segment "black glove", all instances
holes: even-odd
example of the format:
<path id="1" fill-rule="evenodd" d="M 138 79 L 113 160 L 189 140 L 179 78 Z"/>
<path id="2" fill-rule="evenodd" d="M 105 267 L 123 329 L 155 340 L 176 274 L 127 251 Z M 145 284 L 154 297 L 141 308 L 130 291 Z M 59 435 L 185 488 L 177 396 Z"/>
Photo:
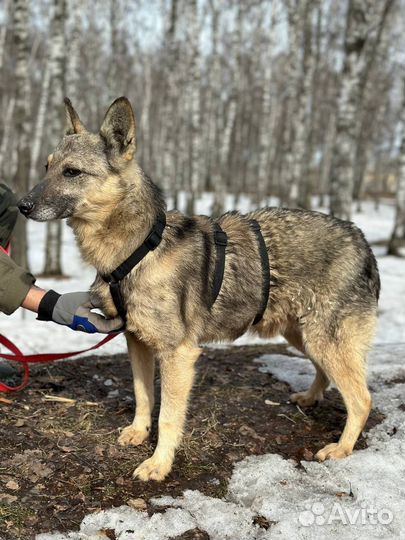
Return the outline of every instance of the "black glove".
<path id="1" fill-rule="evenodd" d="M 97 307 L 92 303 L 88 292 L 78 292 L 68 293 L 61 295 L 51 289 L 43 297 L 39 305 L 37 319 L 44 321 L 53 321 L 59 324 L 67 326 L 72 329 L 89 333 L 112 333 L 122 329 L 124 325 L 122 320 L 119 316 L 108 320 L 103 316 L 91 311 Z"/>
<path id="2" fill-rule="evenodd" d="M 16 204 L 16 198 L 12 191 L 4 184 L 0 184 L 0 245 L 4 248 L 6 247 L 9 241 L 17 219 L 18 211 Z"/>

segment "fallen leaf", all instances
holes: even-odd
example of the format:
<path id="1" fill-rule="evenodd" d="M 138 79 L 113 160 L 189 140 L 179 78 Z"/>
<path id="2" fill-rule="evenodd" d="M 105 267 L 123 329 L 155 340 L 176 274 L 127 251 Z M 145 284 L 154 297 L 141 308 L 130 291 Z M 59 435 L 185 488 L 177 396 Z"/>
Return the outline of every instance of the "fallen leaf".
<path id="1" fill-rule="evenodd" d="M 302 454 L 304 460 L 308 461 L 312 461 L 314 457 L 314 456 L 313 452 L 306 448 L 304 448 Z"/>
<path id="2" fill-rule="evenodd" d="M 7 405 L 11 405 L 13 402 L 14 401 L 1 397 L 0 398 L 0 403 L 7 404 Z"/>
<path id="3" fill-rule="evenodd" d="M 147 509 L 147 505 L 145 500 L 141 498 L 133 498 L 135 499 L 130 499 L 127 501 L 127 505 L 134 509 L 141 510 L 145 510 Z"/>
<path id="4" fill-rule="evenodd" d="M 116 535 L 114 529 L 103 529 L 99 531 L 101 532 L 100 533 L 106 537 L 111 540 L 116 540 Z"/>
<path id="5" fill-rule="evenodd" d="M 15 481 L 13 480 L 11 480 L 5 484 L 6 488 L 13 490 L 19 490 L 20 488 L 19 484 Z"/>
<path id="6" fill-rule="evenodd" d="M 23 419 L 17 419 L 16 423 L 15 421 L 15 426 L 17 427 L 21 427 L 25 425 L 25 420 Z"/>
<path id="7" fill-rule="evenodd" d="M 289 437 L 286 435 L 277 435 L 275 438 L 276 443 L 279 445 L 283 444 L 289 440 Z"/>
<path id="8" fill-rule="evenodd" d="M 62 452 L 69 453 L 70 453 L 74 451 L 75 449 L 71 447 L 64 446 L 60 446 L 58 447 Z"/>

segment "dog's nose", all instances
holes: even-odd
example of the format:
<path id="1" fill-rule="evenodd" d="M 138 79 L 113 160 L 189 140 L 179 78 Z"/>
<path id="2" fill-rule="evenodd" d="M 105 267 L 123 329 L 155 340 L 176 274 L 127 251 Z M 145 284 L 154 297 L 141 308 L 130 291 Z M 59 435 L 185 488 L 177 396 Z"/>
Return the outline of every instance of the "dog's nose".
<path id="1" fill-rule="evenodd" d="M 30 200 L 26 200 L 22 199 L 18 204 L 18 207 L 21 213 L 26 216 L 30 214 L 34 207 L 34 203 Z"/>

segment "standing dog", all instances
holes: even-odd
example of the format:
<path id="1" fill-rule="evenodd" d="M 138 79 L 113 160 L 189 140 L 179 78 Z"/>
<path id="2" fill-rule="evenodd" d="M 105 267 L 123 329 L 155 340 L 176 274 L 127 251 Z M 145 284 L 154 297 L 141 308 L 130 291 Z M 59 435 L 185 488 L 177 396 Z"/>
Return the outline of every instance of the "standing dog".
<path id="1" fill-rule="evenodd" d="M 264 317 L 253 329 L 261 336 L 270 337 L 280 334 L 310 358 L 316 369 L 315 379 L 308 391 L 292 394 L 291 400 L 307 407 L 320 399 L 331 380 L 342 394 L 347 410 L 347 422 L 339 442 L 327 445 L 316 454 L 319 460 L 343 458 L 351 453 L 370 412 L 371 401 L 366 382 L 366 356 L 374 334 L 380 285 L 376 261 L 361 231 L 351 223 L 311 211 L 265 208 L 245 216 L 238 213 L 227 213 L 218 220 L 228 237 L 224 278 L 218 298 L 212 306 L 210 302 L 216 260 L 212 219 L 202 216 L 187 217 L 176 211 L 166 213 L 167 224 L 160 245 L 146 256 L 121 282 L 121 292 L 127 307 L 126 336 L 134 379 L 136 412 L 133 423 L 122 431 L 118 442 L 123 445 L 141 445 L 149 436 L 154 398 L 154 361 L 159 361 L 162 385 L 158 443 L 153 455 L 136 468 L 134 475 L 143 480 L 163 480 L 171 470 L 176 449 L 181 441 L 188 400 L 193 382 L 195 364 L 200 355 L 199 343 L 234 339 L 250 329 L 262 300 L 262 269 L 257 240 L 248 220 L 253 218 L 260 224 L 271 266 L 271 291 Z M 53 154 L 49 156 L 45 179 L 20 201 L 20 210 L 36 221 L 69 218 L 83 258 L 97 269 L 98 275 L 90 290 L 103 305 L 105 314 L 112 317 L 118 315 L 108 287 L 100 276 L 110 273 L 143 242 L 165 205 L 161 192 L 143 172 L 135 161 L 136 139 L 134 114 L 127 98 L 119 98 L 108 109 L 99 133 L 94 135 L 86 130 L 70 102 L 65 100 L 69 129 Z"/>

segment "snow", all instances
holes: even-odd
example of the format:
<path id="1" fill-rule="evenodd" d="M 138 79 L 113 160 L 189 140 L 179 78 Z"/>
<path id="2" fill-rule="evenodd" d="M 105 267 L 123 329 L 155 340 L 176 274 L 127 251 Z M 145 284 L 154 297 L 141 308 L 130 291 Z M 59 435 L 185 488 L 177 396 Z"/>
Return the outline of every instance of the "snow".
<path id="1" fill-rule="evenodd" d="M 140 539 L 149 540 L 166 540 L 191 529 L 198 528 L 207 532 L 212 540 L 269 540 L 273 539 L 304 540 L 327 538 L 334 540 L 405 539 L 405 525 L 403 519 L 405 512 L 405 410 L 398 406 L 404 403 L 405 384 L 393 380 L 404 375 L 404 362 L 405 344 L 378 344 L 370 355 L 370 380 L 375 405 L 387 418 L 368 433 L 368 447 L 343 460 L 320 463 L 302 461 L 300 467 L 276 454 L 248 457 L 235 466 L 230 482 L 227 496 L 222 500 L 208 497 L 197 491 L 186 490 L 182 497 L 160 497 L 152 501 L 156 506 L 170 507 L 163 513 L 158 513 L 149 518 L 146 513 L 124 506 L 89 515 L 83 521 L 79 531 L 66 534 L 43 534 L 37 536 L 37 540 L 94 540 L 100 537 L 101 529 L 113 529 L 118 540 Z M 307 387 L 310 362 L 299 357 L 283 357 L 264 355 L 256 361 L 278 378 L 289 383 L 295 391 Z M 256 515 L 264 516 L 272 524 L 267 531 L 252 522 Z M 280 367 L 282 358 L 284 362 L 283 372 Z"/>
<path id="2" fill-rule="evenodd" d="M 315 462 L 302 462 L 300 467 L 276 454 L 248 457 L 235 466 L 226 497 L 219 499 L 208 497 L 197 491 L 186 490 L 181 498 L 162 497 L 153 501 L 155 505 L 170 506 L 163 512 L 149 516 L 144 512 L 125 506 L 110 509 L 86 516 L 78 532 L 40 534 L 36 540 L 96 540 L 103 536 L 102 529 L 113 529 L 118 540 L 166 540 L 196 527 L 207 532 L 212 540 L 320 539 L 405 539 L 405 406 L 405 363 L 405 264 L 403 260 L 384 255 L 384 247 L 376 246 L 374 250 L 378 259 L 382 282 L 380 313 L 375 346 L 369 356 L 369 380 L 375 405 L 387 418 L 367 434 L 368 447 L 341 461 Z M 10 317 L 2 316 L 2 332 L 14 341 L 26 352 L 53 352 L 78 349 L 95 344 L 101 338 L 70 331 L 66 328 L 36 321 L 34 315 L 20 311 Z M 258 369 L 271 372 L 277 379 L 287 382 L 295 391 L 306 389 L 312 381 L 314 369 L 309 361 L 292 348 L 294 356 L 266 355 L 256 359 Z M 71 230 L 64 228 L 63 266 L 70 279 L 59 281 L 38 279 L 38 285 L 62 292 L 88 289 L 95 272 L 80 262 Z M 384 202 L 377 211 L 372 203 L 365 203 L 363 213 L 355 213 L 354 220 L 372 243 L 389 238 L 393 221 L 393 206 Z M 41 271 L 45 225 L 29 222 L 29 233 L 31 249 L 30 256 L 33 272 Z M 101 350 L 100 354 L 125 352 L 125 342 L 121 336 Z M 272 523 L 267 531 L 252 523 L 252 518 L 260 514 Z M 198 213 L 207 213 L 212 199 L 206 193 L 199 202 Z M 249 210 L 249 200 L 243 197 L 240 202 L 241 211 Z M 252 336 L 246 335 L 236 342 L 241 344 L 252 343 Z M 230 208 L 233 202 L 230 198 L 227 204 Z"/>

